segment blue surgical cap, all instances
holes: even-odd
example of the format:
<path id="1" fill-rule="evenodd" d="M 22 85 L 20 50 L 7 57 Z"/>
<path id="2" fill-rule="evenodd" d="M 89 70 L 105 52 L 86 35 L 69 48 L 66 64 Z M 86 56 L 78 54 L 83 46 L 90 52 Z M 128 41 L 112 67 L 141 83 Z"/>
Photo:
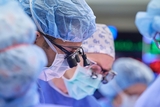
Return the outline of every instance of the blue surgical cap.
<path id="1" fill-rule="evenodd" d="M 4 3 L 0 3 L 0 11 L 1 9 L 0 16 L 0 48 L 0 107 L 30 107 L 39 103 L 39 98 L 37 90 L 36 80 L 41 72 L 43 68 L 47 63 L 47 59 L 45 54 L 42 50 L 42 49 L 37 46 L 32 44 L 33 43 L 36 36 L 35 34 L 36 30 L 34 24 L 31 19 L 27 16 L 19 6 L 17 2 L 8 0 L 8 2 Z"/>
<path id="2" fill-rule="evenodd" d="M 141 83 L 146 85 L 147 87 L 154 79 L 154 75 L 151 69 L 146 65 L 139 61 L 132 58 L 118 58 L 113 65 L 113 69 L 116 73 L 117 71 L 117 76 L 110 82 L 107 84 L 101 86 L 100 88 L 100 92 L 105 96 L 108 98 L 112 99 L 121 91 L 122 91 L 135 84 Z"/>
<path id="3" fill-rule="evenodd" d="M 1 0 L 0 3 L 0 5 L 4 5 L 7 1 L 8 0 Z"/>
<path id="4" fill-rule="evenodd" d="M 30 18 L 26 15 L 22 9 L 18 9 L 20 8 L 19 5 L 18 4 L 14 2 L 9 2 L 11 3 L 7 3 L 8 7 L 8 9 L 6 9 L 6 5 L 1 5 L 0 20 L 0 33 L 1 37 L 0 42 L 0 50 L 12 45 L 17 45 L 23 43 L 34 43 L 36 37 L 35 32 L 36 32 L 36 28 L 34 24 Z M 18 7 L 19 7 L 17 10 L 14 9 Z M 13 9 L 12 11 L 10 10 Z"/>
<path id="5" fill-rule="evenodd" d="M 148 38 L 153 38 L 153 36 L 154 36 L 156 32 L 160 32 L 160 1 L 158 0 L 151 0 L 148 5 L 147 7 L 147 11 L 145 12 L 138 12 L 136 15 L 135 23 L 140 33 L 144 36 Z"/>
<path id="6" fill-rule="evenodd" d="M 34 21 L 37 27 L 40 31 L 46 35 L 49 35 L 55 38 L 56 38 L 60 39 L 64 41 L 77 42 L 81 42 L 86 39 L 90 37 L 95 31 L 96 27 L 95 22 L 95 18 L 94 14 L 92 10 L 85 1 L 86 0 L 17 0 L 19 1 L 26 12 Z"/>

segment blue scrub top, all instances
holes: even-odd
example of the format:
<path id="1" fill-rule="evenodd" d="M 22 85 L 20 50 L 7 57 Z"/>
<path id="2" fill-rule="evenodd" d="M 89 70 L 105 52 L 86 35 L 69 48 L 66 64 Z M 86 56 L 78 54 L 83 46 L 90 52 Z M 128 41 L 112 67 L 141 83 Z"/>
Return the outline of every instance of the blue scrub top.
<path id="1" fill-rule="evenodd" d="M 52 87 L 51 87 L 49 83 L 45 81 L 39 79 L 38 82 L 39 87 L 38 89 L 40 96 L 40 103 L 47 104 L 54 104 L 67 106 L 78 107 L 101 107 L 98 103 L 94 96 L 88 96 L 80 100 L 77 100 L 63 95 L 57 91 Z"/>

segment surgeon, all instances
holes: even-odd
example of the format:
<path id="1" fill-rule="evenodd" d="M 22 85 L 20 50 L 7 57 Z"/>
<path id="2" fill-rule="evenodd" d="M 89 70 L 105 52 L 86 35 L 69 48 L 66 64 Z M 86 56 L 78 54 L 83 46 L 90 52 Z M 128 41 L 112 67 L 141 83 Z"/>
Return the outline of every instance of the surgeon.
<path id="1" fill-rule="evenodd" d="M 77 66 L 78 61 L 76 60 L 75 55 L 79 52 L 74 53 L 75 51 L 76 50 L 80 48 L 82 41 L 83 41 L 92 36 L 92 35 L 95 31 L 96 27 L 95 22 L 95 17 L 93 12 L 86 2 L 84 1 L 86 0 L 18 0 L 27 14 L 30 16 L 35 23 L 38 29 L 36 33 L 37 35 L 35 42 L 35 44 L 42 48 L 45 52 L 47 56 L 48 60 L 48 64 L 47 65 L 43 70 L 42 74 L 40 75 L 40 79 L 45 80 L 43 81 L 48 81 L 54 78 L 58 78 L 62 77 L 66 70 Z M 87 57 L 83 57 L 82 60 L 86 61 Z"/>
<path id="2" fill-rule="evenodd" d="M 144 91 L 152 82 L 154 79 L 154 74 L 150 68 L 146 65 L 139 61 L 132 58 L 123 57 L 116 60 L 113 65 L 113 69 L 116 73 L 117 71 L 117 76 L 109 83 L 100 87 L 99 90 L 105 98 L 106 99 L 102 99 L 99 101 L 102 107 L 134 107 L 136 101 L 139 97 Z"/>
<path id="3" fill-rule="evenodd" d="M 34 24 L 31 19 L 27 16 L 17 2 L 9 0 L 1 0 L 0 3 L 0 11 L 1 9 L 0 16 L 0 69 L 0 107 L 63 107 L 65 106 L 40 104 L 39 101 L 39 94 L 37 90 L 37 83 L 36 83 L 39 75 L 42 71 L 43 67 L 47 64 L 47 58 L 44 51 L 40 48 L 38 46 L 34 45 L 33 44 L 35 40 L 36 36 L 35 34 L 36 28 Z M 36 54 L 38 53 L 39 55 Z"/>
<path id="4" fill-rule="evenodd" d="M 148 38 L 153 39 L 159 49 L 160 49 L 160 43 L 159 45 L 160 35 L 160 0 L 152 0 L 148 3 L 147 10 L 144 12 L 138 12 L 135 19 L 135 23 L 139 31 L 143 36 Z M 160 107 L 160 84 L 159 86 L 160 81 L 160 77 L 157 77 L 157 78 L 153 84 L 146 90 L 138 100 L 135 106 L 136 107 Z"/>
<path id="5" fill-rule="evenodd" d="M 50 104 L 57 104 L 76 107 L 100 107 L 96 100 L 92 95 L 97 88 L 98 88 L 101 83 L 107 83 L 114 78 L 115 74 L 112 70 L 112 64 L 115 58 L 114 43 L 112 34 L 106 25 L 102 24 L 98 24 L 96 25 L 97 29 L 93 36 L 89 38 L 82 43 L 82 46 L 89 60 L 91 65 L 87 68 L 85 66 L 84 68 L 82 63 L 81 63 L 75 68 L 73 68 L 67 71 L 66 72 L 62 78 L 55 78 L 47 83 L 41 80 L 38 81 L 41 85 L 41 92 L 42 90 L 41 98 L 45 98 L 45 103 Z M 105 74 L 105 77 L 101 76 Z"/>

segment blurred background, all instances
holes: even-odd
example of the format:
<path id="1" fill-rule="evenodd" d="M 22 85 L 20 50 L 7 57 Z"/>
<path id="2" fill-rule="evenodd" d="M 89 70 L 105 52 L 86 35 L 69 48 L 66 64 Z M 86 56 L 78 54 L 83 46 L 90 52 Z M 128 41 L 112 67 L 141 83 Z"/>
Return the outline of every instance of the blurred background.
<path id="1" fill-rule="evenodd" d="M 154 42 L 146 38 L 143 38 L 138 31 L 136 27 L 134 22 L 136 13 L 139 11 L 145 11 L 147 5 L 150 0 L 86 0 L 93 10 L 97 18 L 96 19 L 97 23 L 102 23 L 108 25 L 112 32 L 114 36 L 115 42 L 116 58 L 123 57 L 131 57 L 139 60 L 145 63 L 150 66 L 155 73 L 159 73 L 160 67 L 159 69 L 160 65 L 159 56 L 160 52 L 157 48 Z"/>

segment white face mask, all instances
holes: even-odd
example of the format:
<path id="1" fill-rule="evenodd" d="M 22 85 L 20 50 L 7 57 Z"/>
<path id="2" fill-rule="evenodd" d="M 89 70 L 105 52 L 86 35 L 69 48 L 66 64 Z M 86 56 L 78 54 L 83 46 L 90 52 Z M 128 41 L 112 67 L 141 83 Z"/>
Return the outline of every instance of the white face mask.
<path id="1" fill-rule="evenodd" d="M 121 95 L 122 99 L 122 105 L 121 103 L 120 107 L 134 107 L 135 104 L 139 96 L 138 95 L 134 95 L 130 96 L 126 94 L 122 94 L 124 95 Z"/>
<path id="2" fill-rule="evenodd" d="M 42 73 L 39 78 L 45 81 L 48 81 L 54 78 L 59 78 L 63 76 L 66 70 L 70 69 L 69 65 L 68 64 L 66 59 L 65 58 L 66 55 L 64 54 L 58 54 L 57 50 L 55 48 L 49 40 L 44 37 L 46 41 L 51 48 L 52 50 L 56 52 L 56 55 L 54 60 L 51 66 L 49 67 L 45 67 Z"/>

